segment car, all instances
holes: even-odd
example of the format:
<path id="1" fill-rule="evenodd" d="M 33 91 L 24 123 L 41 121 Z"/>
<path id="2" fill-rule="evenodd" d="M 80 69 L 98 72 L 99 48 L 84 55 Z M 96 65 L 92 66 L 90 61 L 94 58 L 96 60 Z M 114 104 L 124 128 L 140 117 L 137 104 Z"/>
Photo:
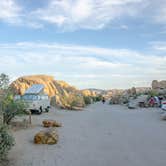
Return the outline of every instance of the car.
<path id="1" fill-rule="evenodd" d="M 161 108 L 166 111 L 166 100 L 162 100 L 161 103 Z"/>

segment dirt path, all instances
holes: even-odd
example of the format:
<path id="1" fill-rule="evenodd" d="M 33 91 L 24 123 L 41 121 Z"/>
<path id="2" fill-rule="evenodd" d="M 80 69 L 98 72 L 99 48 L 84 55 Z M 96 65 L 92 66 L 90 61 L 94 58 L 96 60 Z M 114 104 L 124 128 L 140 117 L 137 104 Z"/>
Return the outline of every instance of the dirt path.
<path id="1" fill-rule="evenodd" d="M 160 120 L 160 115 L 158 111 L 154 109 L 150 110 L 129 110 L 122 106 L 112 106 L 105 104 L 97 103 L 86 108 L 85 111 L 77 112 L 73 111 L 69 112 L 61 111 L 53 111 L 47 114 L 44 114 L 40 116 L 33 116 L 33 121 L 37 126 L 37 127 L 30 129 L 15 132 L 16 141 L 16 145 L 12 150 L 9 156 L 9 158 L 13 161 L 11 165 L 18 166 L 162 166 L 166 165 L 166 122 Z M 35 133 L 43 128 L 40 126 L 42 119 L 47 118 L 55 119 L 63 123 L 63 127 L 58 129 L 60 140 L 57 145 L 34 145 L 32 141 Z"/>

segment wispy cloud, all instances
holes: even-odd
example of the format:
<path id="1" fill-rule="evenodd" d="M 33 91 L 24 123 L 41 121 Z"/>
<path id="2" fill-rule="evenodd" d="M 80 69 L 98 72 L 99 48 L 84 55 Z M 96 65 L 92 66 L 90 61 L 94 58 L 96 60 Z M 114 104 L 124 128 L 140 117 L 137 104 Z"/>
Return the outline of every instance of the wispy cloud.
<path id="1" fill-rule="evenodd" d="M 17 4 L 15 0 L 1 0 L 0 3 L 0 20 L 2 20 L 6 22 L 14 23 L 14 22 L 18 21 L 18 19 L 20 15 L 21 11 L 21 7 Z"/>
<path id="2" fill-rule="evenodd" d="M 37 74 L 35 71 L 39 73 L 48 74 L 52 74 L 58 79 L 62 79 L 67 81 L 75 85 L 83 88 L 92 86 L 100 88 L 105 88 L 118 87 L 123 88 L 133 86 L 150 86 L 150 82 L 154 79 L 164 79 L 166 74 L 166 56 L 149 55 L 140 53 L 136 51 L 124 49 L 118 49 L 104 48 L 92 46 L 73 45 L 53 43 L 34 42 L 22 42 L 24 43 L 2 44 L 0 46 L 0 55 L 1 67 L 0 72 L 5 72 L 9 74 L 14 77 L 23 75 L 32 74 Z M 85 79 L 87 83 L 85 84 Z"/>
<path id="3" fill-rule="evenodd" d="M 154 51 L 161 53 L 166 53 L 166 41 L 153 41 L 149 43 L 150 46 L 153 50 Z"/>
<path id="4" fill-rule="evenodd" d="M 160 0 L 154 3 L 156 6 L 154 9 L 155 13 L 153 17 L 156 22 L 156 23 L 165 24 L 166 26 L 166 4 L 165 0 Z"/>
<path id="5" fill-rule="evenodd" d="M 46 5 L 41 7 L 36 5 L 36 8 L 26 8 L 23 3 L 19 4 L 17 0 L 0 0 L 0 20 L 22 26 L 26 26 L 37 29 L 42 28 L 51 24 L 56 26 L 59 30 L 64 31 L 72 31 L 80 29 L 84 29 L 99 30 L 110 26 L 114 27 L 119 25 L 118 29 L 129 30 L 128 22 L 122 22 L 119 20 L 124 20 L 127 18 L 134 18 L 141 17 L 144 21 L 145 19 L 149 22 L 156 24 L 166 24 L 166 9 L 165 0 L 157 0 L 159 1 L 151 0 L 51 0 L 47 1 Z"/>
<path id="6" fill-rule="evenodd" d="M 83 29 L 100 29 L 106 27 L 112 21 L 121 17 L 128 16 L 135 16 L 138 11 L 137 9 L 136 11 L 136 6 L 142 6 L 142 4 L 143 0 L 89 0 L 73 0 L 75 1 L 69 0 L 51 0 L 47 7 L 39 9 L 33 12 L 34 17 L 42 21 L 53 24 L 64 29 L 64 30 Z M 127 26 L 123 26 L 121 27 L 126 29 Z"/>

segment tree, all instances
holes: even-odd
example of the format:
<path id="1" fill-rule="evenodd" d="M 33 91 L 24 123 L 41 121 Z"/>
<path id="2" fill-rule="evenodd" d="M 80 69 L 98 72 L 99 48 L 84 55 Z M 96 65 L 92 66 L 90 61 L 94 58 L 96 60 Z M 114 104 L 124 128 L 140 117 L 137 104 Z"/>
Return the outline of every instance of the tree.
<path id="1" fill-rule="evenodd" d="M 9 86 L 9 76 L 3 73 L 1 73 L 0 78 L 0 90 L 4 90 L 8 88 Z"/>
<path id="2" fill-rule="evenodd" d="M 25 109 L 25 104 L 21 101 L 15 101 L 14 98 L 14 94 L 12 90 L 9 85 L 10 79 L 9 81 L 9 76 L 5 74 L 2 73 L 0 76 L 0 114 L 1 112 L 0 116 L 2 117 L 3 115 L 3 123 L 5 124 L 9 124 L 12 119 L 17 114 L 23 112 L 24 107 Z"/>
<path id="3" fill-rule="evenodd" d="M 14 139 L 10 133 L 9 134 L 8 126 L 4 124 L 3 125 L 4 116 L 6 116 L 5 111 L 8 104 L 7 104 L 9 99 L 10 99 L 11 96 L 9 94 L 9 77 L 6 75 L 2 73 L 0 76 L 0 117 L 2 121 L 0 121 L 0 163 L 1 161 L 1 160 L 5 158 L 11 148 L 14 144 Z"/>

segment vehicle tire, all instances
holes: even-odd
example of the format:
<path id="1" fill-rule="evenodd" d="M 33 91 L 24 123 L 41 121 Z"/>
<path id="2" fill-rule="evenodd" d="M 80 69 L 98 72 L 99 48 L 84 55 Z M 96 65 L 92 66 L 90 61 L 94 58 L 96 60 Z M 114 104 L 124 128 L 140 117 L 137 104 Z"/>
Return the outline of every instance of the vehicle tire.
<path id="1" fill-rule="evenodd" d="M 41 107 L 40 105 L 38 112 L 38 114 L 41 114 L 43 111 L 42 105 Z"/>
<path id="2" fill-rule="evenodd" d="M 50 111 L 50 107 L 48 105 L 46 109 L 45 107 L 45 111 L 48 112 Z"/>

